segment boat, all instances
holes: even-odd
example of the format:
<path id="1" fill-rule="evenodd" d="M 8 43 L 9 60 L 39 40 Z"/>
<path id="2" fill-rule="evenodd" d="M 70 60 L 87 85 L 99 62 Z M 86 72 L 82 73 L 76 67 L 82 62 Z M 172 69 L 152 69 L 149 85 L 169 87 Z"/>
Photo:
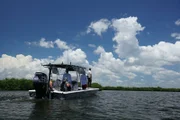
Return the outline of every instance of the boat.
<path id="1" fill-rule="evenodd" d="M 42 99 L 46 98 L 51 99 L 67 99 L 78 98 L 82 98 L 92 96 L 96 94 L 99 89 L 100 88 L 94 88 L 88 87 L 85 89 L 80 88 L 82 87 L 78 87 L 78 83 L 80 80 L 80 75 L 83 74 L 84 71 L 86 71 L 86 68 L 81 66 L 68 64 L 62 64 L 64 63 L 58 64 L 54 64 L 48 63 L 50 64 L 41 65 L 49 69 L 49 73 L 48 76 L 44 73 L 40 72 L 36 72 L 34 77 L 33 80 L 33 85 L 35 89 L 33 90 L 29 90 L 29 96 L 35 98 Z M 67 87 L 65 87 L 64 83 L 68 81 L 67 80 L 57 79 L 55 80 L 57 81 L 53 82 L 53 86 L 51 83 L 52 81 L 51 76 L 52 78 L 52 74 L 56 74 L 56 75 L 60 76 L 60 72 L 58 71 L 62 71 L 65 70 L 72 71 L 76 73 L 76 76 L 74 80 L 72 80 L 71 86 L 71 90 L 68 90 Z"/>

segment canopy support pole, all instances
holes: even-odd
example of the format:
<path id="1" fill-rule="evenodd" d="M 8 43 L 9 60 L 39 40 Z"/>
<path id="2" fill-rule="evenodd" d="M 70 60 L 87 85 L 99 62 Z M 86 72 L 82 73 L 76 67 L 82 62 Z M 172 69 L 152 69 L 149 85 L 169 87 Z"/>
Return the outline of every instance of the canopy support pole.
<path id="1" fill-rule="evenodd" d="M 47 88 L 47 92 L 46 92 L 48 96 L 49 96 L 49 99 L 51 99 L 51 94 L 50 85 L 50 81 L 51 77 L 52 67 L 50 65 L 49 71 L 49 75 L 48 78 L 49 76 L 48 81 Z M 48 94 L 49 94 L 50 95 L 48 95 Z"/>

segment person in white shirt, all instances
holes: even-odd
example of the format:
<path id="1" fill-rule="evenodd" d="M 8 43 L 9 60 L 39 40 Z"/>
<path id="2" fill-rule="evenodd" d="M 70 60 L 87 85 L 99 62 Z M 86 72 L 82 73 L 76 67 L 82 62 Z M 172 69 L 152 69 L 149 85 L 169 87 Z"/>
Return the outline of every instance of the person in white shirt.
<path id="1" fill-rule="evenodd" d="M 87 74 L 88 80 L 88 87 L 91 87 L 92 80 L 92 76 L 91 69 L 90 67 L 89 70 Z"/>
<path id="2" fill-rule="evenodd" d="M 81 85 L 83 90 L 85 90 L 87 86 L 87 78 L 84 70 L 80 78 Z"/>

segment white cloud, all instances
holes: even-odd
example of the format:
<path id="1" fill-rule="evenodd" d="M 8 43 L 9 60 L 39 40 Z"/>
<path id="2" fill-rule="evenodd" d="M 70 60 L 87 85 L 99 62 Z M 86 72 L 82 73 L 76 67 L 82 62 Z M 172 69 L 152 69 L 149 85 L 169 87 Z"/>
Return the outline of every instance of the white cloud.
<path id="1" fill-rule="evenodd" d="M 180 40 L 180 33 L 173 33 L 172 32 L 171 37 L 173 37 L 178 40 Z"/>
<path id="2" fill-rule="evenodd" d="M 141 61 L 141 64 L 151 66 L 157 66 L 170 65 L 174 63 L 176 63 L 180 61 L 180 53 L 178 52 L 180 49 L 180 41 L 178 41 L 175 43 L 174 44 L 172 43 L 164 42 L 163 41 L 159 42 L 159 43 L 152 46 L 140 46 L 140 52 L 139 56 L 138 56 Z"/>
<path id="3" fill-rule="evenodd" d="M 30 45 L 33 43 L 26 41 L 25 44 Z"/>
<path id="4" fill-rule="evenodd" d="M 154 73 L 152 77 L 157 81 L 156 85 L 159 86 L 168 87 L 172 87 L 179 88 L 180 80 L 180 73 L 175 71 L 164 69 L 160 69 L 160 70 Z"/>
<path id="5" fill-rule="evenodd" d="M 180 25 L 180 20 L 179 18 L 176 22 L 175 20 L 175 24 L 178 26 Z"/>
<path id="6" fill-rule="evenodd" d="M 127 17 L 129 18 L 113 19 L 112 22 L 112 27 L 115 31 L 116 32 L 114 37 L 113 40 L 114 41 L 116 42 L 116 45 L 114 45 L 115 51 L 118 55 L 120 57 L 124 58 L 134 56 L 138 54 L 139 50 L 139 46 L 138 39 L 137 40 L 136 35 L 139 33 L 137 32 L 143 31 L 145 27 L 142 27 L 140 23 L 137 22 L 138 17 Z"/>
<path id="7" fill-rule="evenodd" d="M 124 62 L 120 59 L 117 58 L 117 59 L 113 56 L 112 52 L 108 52 L 104 51 L 103 52 L 99 52 L 100 56 L 100 57 L 97 62 L 93 61 L 92 74 L 93 72 L 93 80 L 97 81 L 104 85 L 113 85 L 115 86 L 120 85 L 124 85 L 124 81 L 123 77 L 126 77 L 126 79 L 132 79 L 136 77 L 137 76 L 133 73 L 125 70 L 127 69 L 124 68 Z M 98 47 L 101 48 L 103 47 Z M 120 82 L 117 82 L 118 81 Z"/>
<path id="8" fill-rule="evenodd" d="M 49 48 L 54 48 L 54 44 L 53 41 L 45 41 L 45 38 L 41 38 L 39 45 L 42 47 Z"/>
<path id="9" fill-rule="evenodd" d="M 64 51 L 62 56 L 60 56 L 56 61 L 55 59 L 55 63 L 63 63 L 61 62 L 66 63 L 68 63 L 68 65 L 71 61 L 72 64 L 79 65 L 87 66 L 88 68 L 89 64 L 90 63 L 86 60 L 86 56 L 87 57 L 85 52 L 80 49 L 72 50 L 73 49 L 69 49 Z"/>
<path id="10" fill-rule="evenodd" d="M 4 77 L 29 77 L 33 75 L 35 71 L 45 71 L 39 64 L 51 61 L 58 63 L 67 63 L 71 62 L 73 64 L 80 65 L 92 68 L 93 78 L 93 82 L 98 82 L 103 85 L 111 85 L 115 86 L 119 85 L 124 86 L 149 86 L 174 87 L 180 87 L 180 74 L 179 70 L 172 67 L 180 68 L 180 40 L 173 43 L 161 41 L 154 45 L 140 46 L 138 40 L 136 36 L 139 32 L 143 31 L 145 27 L 143 27 L 137 20 L 139 19 L 136 17 L 126 17 L 128 18 L 112 19 L 112 22 L 108 22 L 107 28 L 96 29 L 99 24 L 94 24 L 97 22 L 92 22 L 88 29 L 88 33 L 92 31 L 100 35 L 104 32 L 109 28 L 113 28 L 115 32 L 114 36 L 111 41 L 114 41 L 114 49 L 115 53 L 111 52 L 107 52 L 102 46 L 98 46 L 94 53 L 99 55 L 99 59 L 92 61 L 92 65 L 90 65 L 86 54 L 81 48 L 73 49 L 69 46 L 63 41 L 59 39 L 53 42 L 53 45 L 57 44 L 58 47 L 64 50 L 62 56 L 60 56 L 55 60 L 51 60 L 52 58 L 56 58 L 56 56 L 50 57 L 46 59 L 36 59 L 31 56 L 18 55 L 15 57 L 9 56 L 4 54 L 0 59 L 0 74 L 1 78 Z M 93 47 L 97 47 L 90 43 L 88 46 Z M 177 34 L 172 36 L 177 37 Z M 45 42 L 51 42 L 49 41 L 44 41 Z M 143 78 L 140 76 L 144 76 Z M 169 69 L 172 68 L 172 70 Z M 88 56 L 89 57 L 93 56 Z"/>
<path id="11" fill-rule="evenodd" d="M 89 47 L 95 48 L 97 46 L 93 44 L 88 44 Z"/>
<path id="12" fill-rule="evenodd" d="M 77 37 L 85 36 L 87 33 L 87 31 L 81 31 L 83 32 L 78 32 L 76 36 Z"/>
<path id="13" fill-rule="evenodd" d="M 176 65 L 177 67 L 180 63 L 180 52 L 179 54 L 180 48 L 180 42 L 178 41 L 174 44 L 166 42 L 159 42 L 159 43 L 152 46 L 139 46 L 140 50 L 139 54 L 138 55 L 134 57 L 130 57 L 124 60 L 124 69 L 127 71 L 137 74 L 142 74 L 151 76 L 155 79 L 153 80 L 159 80 L 155 82 L 154 81 L 153 85 L 158 86 L 162 86 L 167 87 L 170 79 L 176 81 L 177 81 L 177 74 L 176 75 L 173 73 L 176 73 L 180 74 L 175 70 L 171 70 L 171 72 L 169 72 L 169 70 L 164 68 L 164 66 L 168 66 L 170 67 Z M 159 71 L 163 71 L 167 74 L 163 76 L 166 76 L 163 78 L 162 72 Z M 159 83 L 160 79 L 161 81 L 165 81 L 161 84 Z M 166 86 L 165 83 L 165 82 L 167 82 Z M 147 79 L 146 77 L 144 80 Z M 171 86 L 173 86 L 172 83 Z M 170 74 L 172 73 L 173 75 Z M 147 84 L 146 86 L 148 86 Z M 170 83 L 169 84 L 170 86 Z"/>
<path id="14" fill-rule="evenodd" d="M 93 52 L 96 54 L 100 54 L 105 52 L 104 48 L 102 46 L 98 46 L 96 50 Z"/>
<path id="15" fill-rule="evenodd" d="M 173 64 L 174 62 L 178 62 L 180 59 L 180 55 L 178 51 L 180 50 L 179 46 L 180 44 L 180 42 L 178 41 L 174 44 L 162 41 L 152 46 L 139 46 L 138 40 L 136 37 L 136 36 L 140 30 L 141 31 L 145 28 L 143 27 L 142 27 L 140 23 L 137 22 L 137 17 L 127 17 L 129 18 L 113 19 L 112 26 L 114 29 L 116 33 L 113 39 L 113 41 L 116 41 L 115 50 L 115 51 L 121 59 L 122 58 L 126 58 L 126 63 L 136 65 L 156 66 L 160 66 Z M 129 63 L 128 61 L 129 59 Z"/>
<path id="16" fill-rule="evenodd" d="M 57 48 L 64 49 L 70 49 L 69 46 L 67 46 L 66 42 L 63 41 L 59 39 L 55 40 L 54 43 L 59 47 Z"/>
<path id="17" fill-rule="evenodd" d="M 32 56 L 29 55 L 25 56 L 21 54 L 16 55 L 15 57 L 4 54 L 0 57 L 0 79 L 9 78 L 13 78 L 11 77 L 18 78 L 23 78 L 32 79 L 35 72 L 40 71 L 47 73 L 47 70 L 42 67 L 41 64 L 49 63 L 54 61 L 50 59 L 38 59 L 34 58 L 33 60 Z"/>
<path id="18" fill-rule="evenodd" d="M 32 42 L 26 41 L 25 44 L 31 46 L 31 45 L 35 46 L 39 46 L 39 43 L 35 42 L 36 41 Z"/>
<path id="19" fill-rule="evenodd" d="M 180 73 L 175 71 L 163 69 L 162 69 L 158 71 L 152 76 L 156 79 L 155 80 L 164 81 L 168 80 L 166 81 L 170 80 L 174 80 L 175 77 L 176 79 L 180 77 Z"/>
<path id="20" fill-rule="evenodd" d="M 46 48 L 54 48 L 54 45 L 57 45 L 58 48 L 62 50 L 70 49 L 74 49 L 75 47 L 72 45 L 66 45 L 68 44 L 64 41 L 59 39 L 57 39 L 54 41 L 46 41 L 46 39 L 45 38 L 41 38 L 39 42 L 33 41 L 34 42 L 30 42 L 26 41 L 25 44 L 29 45 L 38 46 Z"/>
<path id="21" fill-rule="evenodd" d="M 54 57 L 52 56 L 48 56 L 49 59 L 52 59 Z"/>
<path id="22" fill-rule="evenodd" d="M 108 28 L 110 24 L 110 21 L 106 19 L 100 19 L 99 21 L 91 22 L 91 23 L 88 27 L 87 31 L 85 32 L 90 33 L 92 31 L 96 33 L 97 35 L 101 36 L 102 33 L 107 31 Z"/>
<path id="23" fill-rule="evenodd" d="M 158 82 L 155 82 L 153 85 L 165 86 L 170 85 L 170 83 L 165 84 L 165 83 L 159 85 L 159 79 L 163 79 L 162 77 L 158 77 L 156 73 L 158 73 L 161 71 L 168 71 L 168 68 L 167 70 L 163 68 L 166 65 L 171 66 L 180 63 L 180 53 L 177 51 L 180 51 L 180 42 L 178 41 L 174 44 L 172 43 L 161 41 L 157 44 L 150 46 L 151 45 L 145 46 L 140 46 L 138 40 L 136 36 L 139 32 L 144 30 L 145 27 L 142 27 L 140 23 L 137 22 L 137 17 L 127 17 L 129 18 L 113 19 L 112 22 L 112 28 L 116 31 L 115 35 L 113 39 L 116 43 L 116 45 L 114 45 L 115 51 L 119 57 L 120 58 L 115 58 L 111 52 L 105 52 L 104 48 L 100 46 L 93 52 L 100 55 L 100 59 L 99 57 L 98 62 L 93 61 L 93 68 L 98 73 L 94 73 L 97 78 L 100 79 L 104 79 L 108 81 L 107 83 L 105 84 L 111 84 L 109 82 L 112 84 L 116 84 L 113 80 L 120 80 L 121 85 L 144 85 L 149 86 L 145 84 L 146 80 L 146 78 L 139 82 L 145 82 L 136 84 L 135 82 L 128 82 L 128 78 L 129 80 L 131 79 L 135 80 L 137 75 L 140 74 L 149 75 L 153 77 L 156 81 L 158 78 Z M 172 74 L 170 73 L 179 73 L 175 71 L 167 72 L 166 77 L 167 78 L 171 78 L 171 82 L 172 84 L 173 78 Z M 121 64 L 121 66 L 119 65 L 115 61 L 119 61 Z M 126 77 L 127 79 L 125 80 L 122 76 Z M 105 81 L 99 81 L 103 83 Z M 174 77 L 175 79 L 177 75 L 177 74 Z M 114 61 L 113 61 L 110 59 L 114 59 Z M 115 69 L 117 67 L 120 69 Z M 115 65 L 116 67 L 113 66 Z M 118 73 L 116 72 L 119 71 Z"/>
<path id="24" fill-rule="evenodd" d="M 45 69 L 41 64 L 54 63 L 68 63 L 69 65 L 70 61 L 72 64 L 79 65 L 87 67 L 89 67 L 89 63 L 86 59 L 87 56 L 86 56 L 85 52 L 80 49 L 72 50 L 73 49 L 69 49 L 64 51 L 62 56 L 61 56 L 55 60 L 52 59 L 52 56 L 48 56 L 48 58 L 44 59 L 36 59 L 29 55 L 25 56 L 21 54 L 16 55 L 15 57 L 4 54 L 0 57 L 0 79 L 9 78 L 13 78 L 11 77 L 18 78 L 23 78 L 32 79 L 35 72 L 39 71 L 41 72 L 45 72 L 47 75 L 48 71 L 46 67 Z"/>

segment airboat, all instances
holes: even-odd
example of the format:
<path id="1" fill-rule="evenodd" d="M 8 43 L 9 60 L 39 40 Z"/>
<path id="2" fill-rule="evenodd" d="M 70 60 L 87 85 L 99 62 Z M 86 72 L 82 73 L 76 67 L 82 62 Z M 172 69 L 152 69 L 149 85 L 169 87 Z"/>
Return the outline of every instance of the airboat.
<path id="1" fill-rule="evenodd" d="M 44 73 L 40 72 L 36 72 L 33 79 L 33 85 L 35 89 L 33 90 L 29 90 L 29 96 L 34 98 L 43 99 L 47 98 L 50 99 L 65 99 L 78 98 L 82 98 L 92 96 L 96 94 L 99 89 L 100 88 L 95 88 L 87 87 L 86 89 L 82 89 L 78 84 L 80 81 L 80 77 L 86 69 L 86 68 L 81 66 L 68 64 L 62 64 L 64 63 L 58 64 L 54 64 L 48 63 L 50 64 L 41 65 L 49 69 L 49 74 L 47 75 Z M 60 78 L 55 80 L 52 84 L 52 86 L 51 87 L 52 78 L 52 74 L 57 74 L 55 75 L 59 76 L 61 75 L 59 71 L 64 71 L 67 70 L 72 72 L 76 75 L 75 76 L 72 80 L 71 86 L 71 90 L 67 90 L 67 89 L 64 85 L 64 83 L 67 81 Z"/>

